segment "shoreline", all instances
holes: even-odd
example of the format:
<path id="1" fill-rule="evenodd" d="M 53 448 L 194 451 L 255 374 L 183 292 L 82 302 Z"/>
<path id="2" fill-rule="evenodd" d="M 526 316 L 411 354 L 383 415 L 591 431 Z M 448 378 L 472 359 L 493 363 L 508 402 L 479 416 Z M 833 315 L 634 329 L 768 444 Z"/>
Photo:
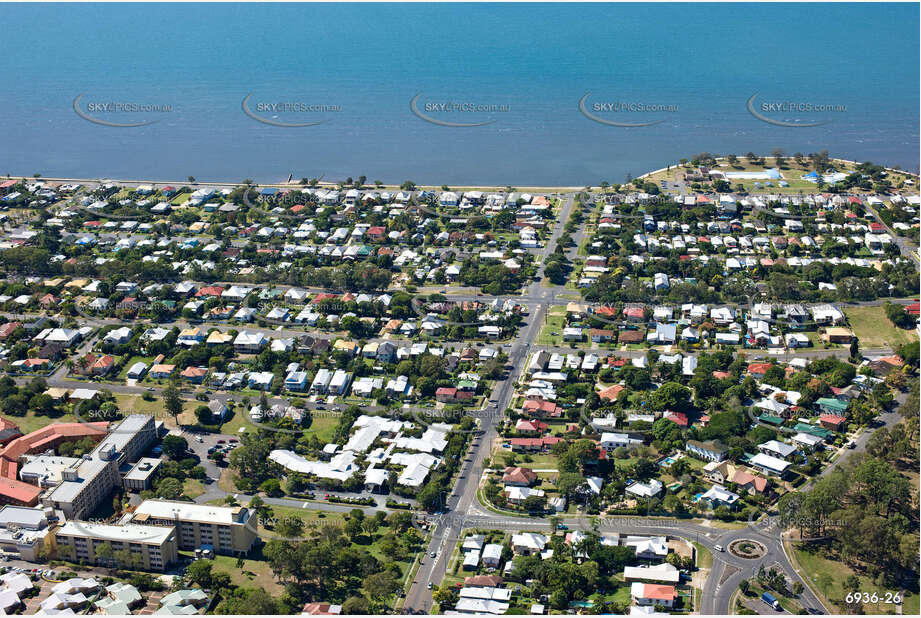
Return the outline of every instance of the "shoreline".
<path id="1" fill-rule="evenodd" d="M 19 175 L 7 175 L 0 178 L 69 183 L 104 183 L 109 182 L 121 185 L 155 185 L 190 186 L 237 187 L 243 184 L 239 181 L 202 181 L 197 179 L 193 184 L 187 180 L 180 180 L 89 178 Z M 506 186 L 512 186 L 516 192 L 540 192 L 563 193 L 600 189 L 599 185 L 511 185 L 499 186 L 488 184 L 469 184 L 465 185 L 451 185 L 451 190 L 456 191 L 482 190 L 504 192 Z M 299 188 L 305 186 L 292 179 L 292 181 L 266 182 L 254 182 L 252 187 L 277 188 Z M 635 179 L 643 179 L 668 170 L 683 167 L 680 162 L 643 173 Z M 902 174 L 918 179 L 919 175 L 906 170 L 883 166 L 889 172 Z M 419 183 L 415 185 L 417 189 L 440 191 L 443 185 L 428 185 Z M 838 162 L 849 165 L 857 165 L 861 162 L 831 156 L 830 161 Z M 330 181 L 319 181 L 318 187 L 338 187 L 339 183 Z M 400 190 L 400 185 L 384 183 L 380 190 Z M 379 187 L 366 183 L 363 188 L 373 190 Z M 719 156 L 715 158 L 719 162 L 727 162 L 726 156 Z M 757 155 L 768 160 L 771 155 Z"/>

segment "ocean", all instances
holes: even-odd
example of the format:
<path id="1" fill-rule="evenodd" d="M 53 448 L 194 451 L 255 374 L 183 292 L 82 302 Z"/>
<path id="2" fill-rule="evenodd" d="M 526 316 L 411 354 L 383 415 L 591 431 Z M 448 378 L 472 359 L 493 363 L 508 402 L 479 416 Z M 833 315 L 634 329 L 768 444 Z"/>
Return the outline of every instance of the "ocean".
<path id="1" fill-rule="evenodd" d="M 105 4 L 0 4 L 2 65 L 0 173 L 69 177 L 217 181 L 278 181 L 293 176 L 335 180 L 365 176 L 368 181 L 527 186 L 611 184 L 702 152 L 728 154 L 829 151 L 831 155 L 919 170 L 919 12 L 916 4 L 262 4 Z"/>

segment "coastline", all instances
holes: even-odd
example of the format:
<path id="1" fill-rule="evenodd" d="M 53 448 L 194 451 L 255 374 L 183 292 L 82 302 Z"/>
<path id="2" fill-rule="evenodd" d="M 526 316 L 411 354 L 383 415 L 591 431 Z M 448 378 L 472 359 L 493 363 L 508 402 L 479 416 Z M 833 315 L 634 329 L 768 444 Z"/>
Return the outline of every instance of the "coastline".
<path id="1" fill-rule="evenodd" d="M 1 178 L 83 184 L 109 182 L 121 185 L 154 185 L 236 187 L 241 185 L 242 181 L 204 181 L 196 179 L 194 183 L 184 180 L 132 179 L 117 179 L 100 177 L 85 178 L 21 175 L 12 174 Z M 510 184 L 517 191 L 562 193 L 600 189 L 599 185 L 551 185 L 529 186 Z M 466 185 L 451 185 L 452 190 L 469 191 L 473 190 L 496 191 L 504 191 L 506 187 L 487 184 L 468 184 Z M 253 187 L 276 188 L 297 188 L 303 186 L 297 180 L 274 182 L 254 182 Z M 668 170 L 682 167 L 679 162 L 669 166 L 645 172 L 635 178 L 643 179 Z M 919 179 L 918 174 L 905 170 L 883 166 L 886 171 L 907 175 Z M 848 165 L 858 165 L 862 162 L 832 156 L 829 160 Z M 420 183 L 415 185 L 417 189 L 440 191 L 443 185 L 429 185 Z M 338 187 L 339 183 L 330 181 L 319 181 L 318 187 Z M 384 183 L 380 188 L 387 190 L 400 190 L 400 185 Z M 717 162 L 726 163 L 728 158 L 722 156 L 716 156 Z M 373 189 L 378 187 L 366 183 L 366 188 Z M 758 155 L 757 156 L 770 159 L 771 155 Z"/>

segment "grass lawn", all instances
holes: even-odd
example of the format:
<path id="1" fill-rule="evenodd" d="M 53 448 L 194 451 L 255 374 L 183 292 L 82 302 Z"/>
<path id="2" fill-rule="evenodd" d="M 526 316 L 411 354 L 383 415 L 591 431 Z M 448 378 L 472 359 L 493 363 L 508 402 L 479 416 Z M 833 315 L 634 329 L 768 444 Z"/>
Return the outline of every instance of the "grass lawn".
<path id="1" fill-rule="evenodd" d="M 344 526 L 346 513 L 331 512 L 282 506 L 271 505 L 272 515 L 270 519 L 278 520 L 296 517 L 302 520 L 305 524 L 305 534 L 309 534 L 309 528 L 319 528 L 325 526 Z M 273 538 L 274 521 L 260 522 L 258 527 L 261 538 Z"/>
<path id="2" fill-rule="evenodd" d="M 231 578 L 232 583 L 236 585 L 251 588 L 262 588 L 272 596 L 279 596 L 283 591 L 283 587 L 276 580 L 267 561 L 254 559 L 245 559 L 242 569 L 237 567 L 237 558 L 229 556 L 217 555 L 214 559 L 214 569 L 226 572 Z"/>
<path id="3" fill-rule="evenodd" d="M 697 551 L 697 567 L 703 569 L 708 569 L 712 568 L 713 562 L 713 556 L 709 549 L 702 545 L 696 542 L 692 542 Z"/>
<path id="4" fill-rule="evenodd" d="M 560 307 L 554 306 L 549 311 L 545 322 L 542 326 L 537 338 L 537 345 L 542 346 L 554 346 L 559 345 L 562 341 L 562 331 L 566 322 L 565 311 L 565 307 Z"/>
<path id="5" fill-rule="evenodd" d="M 132 414 L 148 414 L 154 416 L 155 419 L 166 421 L 169 425 L 173 425 L 172 417 L 166 413 L 163 402 L 162 397 L 155 394 L 153 401 L 146 401 L 140 395 L 118 394 L 114 394 L 119 411 L 125 415 Z M 201 402 L 184 400 L 184 414 L 187 412 L 191 413 Z"/>
<path id="6" fill-rule="evenodd" d="M 339 421 L 338 417 L 327 414 L 313 418 L 310 426 L 304 429 L 304 434 L 315 433 L 320 441 L 325 442 L 331 441 Z M 255 431 L 256 427 L 250 420 L 243 406 L 238 404 L 231 412 L 231 416 L 220 426 L 219 432 L 226 435 L 238 435 L 240 427 Z M 189 424 L 196 425 L 196 419 L 190 413 L 187 417 Z"/>
<path id="7" fill-rule="evenodd" d="M 612 594 L 607 596 L 605 600 L 625 605 L 630 605 L 631 601 L 630 594 L 631 585 L 625 585 L 620 587 Z"/>
<path id="8" fill-rule="evenodd" d="M 844 310 L 854 333 L 858 338 L 861 348 L 890 347 L 894 349 L 904 344 L 917 340 L 918 336 L 916 330 L 903 330 L 896 327 L 889 321 L 882 306 L 861 306 L 857 307 L 848 307 Z"/>
<path id="9" fill-rule="evenodd" d="M 844 590 L 844 582 L 847 577 L 853 574 L 858 576 L 860 583 L 858 591 L 871 593 L 876 591 L 878 595 L 884 596 L 886 592 L 896 592 L 896 590 L 885 590 L 876 585 L 873 580 L 856 572 L 842 561 L 841 556 L 829 555 L 824 548 L 818 548 L 815 552 L 805 550 L 803 545 L 793 544 L 793 554 L 814 589 L 820 592 L 830 604 L 835 605 L 841 613 L 844 608 L 843 600 L 849 590 Z M 919 594 L 915 592 L 905 596 L 902 614 L 917 615 L 919 608 Z M 882 603 L 864 603 L 864 609 L 867 614 L 882 614 L 896 611 L 894 605 Z M 828 577 L 823 582 L 823 575 Z"/>
<path id="10" fill-rule="evenodd" d="M 18 426 L 23 434 L 27 434 L 51 424 L 57 423 L 74 422 L 78 419 L 72 414 L 65 414 L 57 417 L 37 416 L 34 410 L 29 410 L 23 417 L 1 414 L 2 418 L 6 419 Z"/>
<path id="11" fill-rule="evenodd" d="M 203 482 L 199 480 L 191 478 L 186 478 L 183 484 L 183 494 L 193 499 L 203 494 L 205 490 Z"/>

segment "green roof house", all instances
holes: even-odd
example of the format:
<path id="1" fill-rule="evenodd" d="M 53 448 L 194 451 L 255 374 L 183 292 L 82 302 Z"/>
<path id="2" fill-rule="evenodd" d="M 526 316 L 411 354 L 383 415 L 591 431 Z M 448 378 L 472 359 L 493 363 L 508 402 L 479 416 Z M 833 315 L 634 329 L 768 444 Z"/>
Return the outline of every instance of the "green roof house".
<path id="1" fill-rule="evenodd" d="M 816 404 L 823 413 L 832 414 L 840 416 L 844 416 L 849 403 L 833 398 L 819 398 L 816 402 Z"/>

